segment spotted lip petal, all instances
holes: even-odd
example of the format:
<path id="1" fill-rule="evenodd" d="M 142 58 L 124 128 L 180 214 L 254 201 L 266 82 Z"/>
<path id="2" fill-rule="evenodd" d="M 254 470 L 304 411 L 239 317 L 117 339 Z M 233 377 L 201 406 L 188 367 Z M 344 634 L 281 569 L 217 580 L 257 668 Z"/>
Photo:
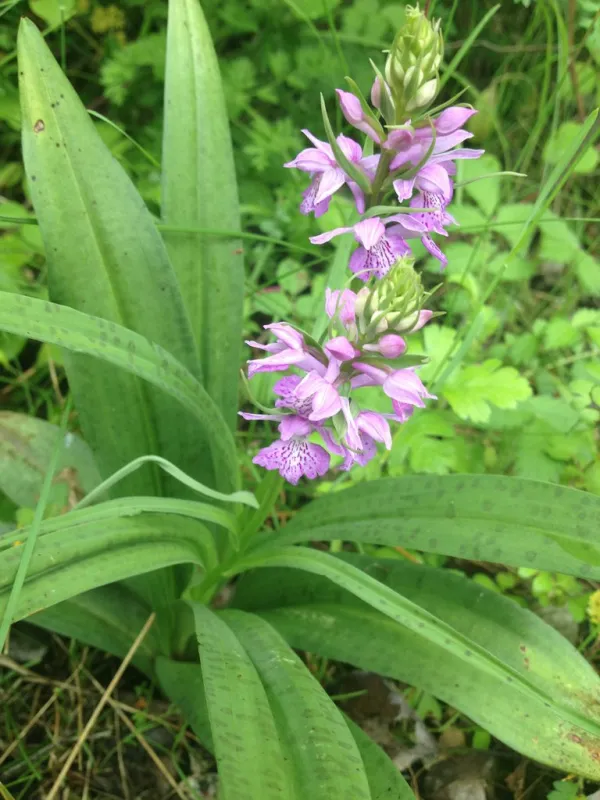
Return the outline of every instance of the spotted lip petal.
<path id="1" fill-rule="evenodd" d="M 293 437 L 285 441 L 281 439 L 274 442 L 269 446 L 260 450 L 253 460 L 254 463 L 269 470 L 278 470 L 284 479 L 295 486 L 303 475 L 311 479 L 323 476 L 329 468 L 330 457 L 326 450 L 319 445 L 310 442 L 304 437 Z"/>

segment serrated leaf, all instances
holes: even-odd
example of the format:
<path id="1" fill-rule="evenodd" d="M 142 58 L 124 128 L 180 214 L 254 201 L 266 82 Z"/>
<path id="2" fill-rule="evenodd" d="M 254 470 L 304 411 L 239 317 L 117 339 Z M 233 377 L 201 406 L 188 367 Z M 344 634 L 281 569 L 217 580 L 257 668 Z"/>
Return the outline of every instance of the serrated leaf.
<path id="1" fill-rule="evenodd" d="M 481 364 L 464 367 L 454 374 L 443 388 L 443 394 L 457 415 L 463 419 L 483 424 L 490 419 L 490 406 L 494 405 L 501 409 L 515 409 L 520 402 L 531 396 L 531 387 L 525 378 L 513 367 L 502 367 L 501 362 L 495 359 L 489 359 Z"/>
<path id="2" fill-rule="evenodd" d="M 169 0 L 162 173 L 162 216 L 165 223 L 178 227 L 237 232 L 241 229 L 235 171 L 229 128 L 218 64 L 207 25 L 198 0 Z M 219 407 L 230 429 L 236 428 L 239 370 L 241 356 L 244 279 L 242 252 L 239 240 L 192 233 L 166 232 L 166 238 L 171 258 L 179 279 L 198 347 L 207 391 Z"/>
<path id="3" fill-rule="evenodd" d="M 250 657 L 261 679 L 270 705 L 294 791 L 293 797 L 315 800 L 329 800 L 333 798 L 346 798 L 354 800 L 372 800 L 361 757 L 342 715 L 316 680 L 279 634 L 265 621 L 254 615 L 238 611 L 225 611 L 221 615 L 236 635 Z"/>
<path id="4" fill-rule="evenodd" d="M 355 542 L 368 542 L 391 546 L 400 546 L 464 558 L 600 578 L 600 569 L 595 563 L 597 556 L 597 520 L 600 516 L 600 498 L 574 489 L 543 483 L 539 481 L 491 475 L 448 475 L 444 476 L 408 476 L 376 480 L 319 498 L 304 506 L 275 538 L 272 533 L 256 538 L 256 547 L 284 543 L 342 539 Z M 587 548 L 587 557 L 583 551 L 575 555 L 564 549 L 569 543 Z"/>
<path id="5" fill-rule="evenodd" d="M 289 568 L 245 575 L 237 589 L 236 604 L 261 615 L 282 633 L 293 647 L 304 649 L 412 684 L 450 703 L 512 747 L 536 759 L 569 771 L 596 777 L 600 772 L 596 758 L 600 748 L 599 681 L 592 667 L 560 634 L 507 598 L 452 572 L 395 560 L 379 559 L 346 554 L 341 558 L 389 588 L 400 593 L 453 631 L 447 639 L 464 635 L 471 643 L 456 653 L 447 640 L 440 647 L 424 637 L 424 628 L 407 629 L 380 613 L 330 582 Z M 479 656 L 483 651 L 501 665 L 504 678 L 491 677 Z"/>
<path id="6" fill-rule="evenodd" d="M 255 668 L 242 645 L 224 620 L 205 607 L 195 604 L 193 608 L 209 718 L 220 778 L 220 797 L 224 800 L 239 800 L 243 797 L 276 800 L 295 796 L 284 768 L 284 761 L 276 727 L 264 687 Z"/>
<path id="7" fill-rule="evenodd" d="M 600 296 L 600 262 L 589 253 L 583 252 L 578 252 L 575 258 L 574 267 L 579 282 L 586 293 L 596 297 Z"/>

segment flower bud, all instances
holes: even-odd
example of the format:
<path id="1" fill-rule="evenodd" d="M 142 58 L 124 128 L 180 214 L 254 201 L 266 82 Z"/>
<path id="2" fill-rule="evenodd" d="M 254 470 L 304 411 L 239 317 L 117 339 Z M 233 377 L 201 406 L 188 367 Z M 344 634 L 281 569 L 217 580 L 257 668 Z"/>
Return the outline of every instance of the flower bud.
<path id="1" fill-rule="evenodd" d="M 432 24 L 419 9 L 407 6 L 405 23 L 396 36 L 388 57 L 385 68 L 385 77 L 392 94 L 397 113 L 396 123 L 404 122 L 407 116 L 424 110 L 431 104 L 437 94 L 439 87 L 438 71 L 443 55 L 443 38 L 441 33 L 439 20 Z"/>
<path id="2" fill-rule="evenodd" d="M 402 257 L 385 277 L 371 289 L 362 289 L 357 298 L 355 311 L 360 331 L 371 341 L 383 342 L 386 337 L 381 337 L 382 333 L 390 334 L 405 333 L 419 329 L 432 317 L 431 312 L 421 308 L 427 296 L 423 288 L 420 277 L 414 269 L 414 260 L 410 257 Z M 389 337 L 389 343 L 396 342 L 398 337 Z"/>

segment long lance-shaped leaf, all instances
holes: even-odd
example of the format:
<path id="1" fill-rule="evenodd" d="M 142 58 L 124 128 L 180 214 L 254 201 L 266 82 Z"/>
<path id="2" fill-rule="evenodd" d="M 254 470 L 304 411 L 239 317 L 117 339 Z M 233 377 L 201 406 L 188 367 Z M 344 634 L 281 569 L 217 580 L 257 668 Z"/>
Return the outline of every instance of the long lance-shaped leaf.
<path id="1" fill-rule="evenodd" d="M 121 658 L 127 654 L 136 636 L 152 611 L 152 607 L 143 602 L 135 593 L 121 583 L 102 587 L 83 593 L 29 617 L 28 621 L 41 627 L 68 637 L 77 639 L 81 643 L 95 647 Z M 149 632 L 134 655 L 132 663 L 147 675 L 152 676 L 155 657 L 160 650 L 160 643 L 157 631 L 153 625 Z"/>
<path id="2" fill-rule="evenodd" d="M 179 706 L 185 717 L 202 743 L 209 751 L 214 752 L 214 744 L 208 716 L 208 712 L 201 666 L 197 663 L 176 661 L 160 656 L 156 661 L 155 666 L 158 679 L 163 690 L 170 699 Z"/>
<path id="3" fill-rule="evenodd" d="M 346 717 L 346 723 L 359 749 L 366 770 L 372 800 L 416 800 L 414 794 L 396 766 L 382 749 L 357 725 L 350 719 Z"/>
<path id="4" fill-rule="evenodd" d="M 24 163 L 47 256 L 50 299 L 119 324 L 145 336 L 171 353 L 196 377 L 201 373 L 189 322 L 173 268 L 151 216 L 128 176 L 102 141 L 90 117 L 32 21 L 23 18 L 19 31 L 18 50 Z M 181 413 L 172 399 L 132 377 L 88 358 L 68 353 L 64 361 L 85 437 L 92 448 L 103 478 L 139 455 L 153 453 L 164 456 L 205 483 L 215 485 L 210 457 L 198 458 L 199 432 L 189 414 Z M 176 485 L 150 465 L 118 488 L 119 493 L 169 493 Z"/>
<path id="5" fill-rule="evenodd" d="M 127 518 L 115 518 L 107 526 L 106 521 L 86 523 L 47 532 L 43 522 L 36 546 L 13 619 L 18 620 L 94 588 L 169 566 L 185 563 L 203 565 L 206 557 L 203 541 L 209 542 L 211 534 L 201 523 L 179 517 L 154 514 Z M 0 554 L 0 617 L 3 613 L 20 560 L 26 529 L 11 537 L 12 547 L 5 548 Z"/>
<path id="6" fill-rule="evenodd" d="M 425 626 L 399 624 L 392 619 L 391 606 L 377 611 L 372 597 L 359 600 L 349 583 L 346 589 L 326 578 L 291 569 L 273 571 L 271 575 L 260 570 L 243 578 L 236 593 L 236 604 L 263 616 L 283 634 L 291 646 L 350 663 L 410 683 L 441 698 L 468 715 L 512 747 L 554 766 L 598 779 L 600 772 L 600 681 L 586 660 L 561 636 L 532 613 L 517 606 L 513 601 L 448 571 L 386 559 L 347 555 L 342 557 L 387 590 L 393 590 L 431 616 L 452 633 L 434 642 Z M 496 675 L 483 661 L 494 659 L 499 669 Z M 462 636 L 470 642 L 465 647 L 458 644 Z"/>
<path id="7" fill-rule="evenodd" d="M 58 427 L 41 419 L 16 412 L 5 411 L 0 413 L 0 489 L 19 506 L 33 507 L 37 503 L 45 472 L 57 439 L 61 435 Z M 101 482 L 90 448 L 75 434 L 67 431 L 59 458 L 54 484 L 61 483 L 76 497 L 82 493 L 87 493 Z M 139 628 L 140 629 L 147 618 L 147 614 Z"/>
<path id="8" fill-rule="evenodd" d="M 556 571 L 600 579 L 598 524 L 600 517 L 600 498 L 574 489 L 514 477 L 454 475 L 450 476 L 412 476 L 384 479 L 362 484 L 314 501 L 304 507 L 282 531 L 276 541 L 283 543 L 339 539 L 407 547 L 464 558 Z M 271 534 L 261 540 L 269 546 L 274 542 Z"/>
<path id="9" fill-rule="evenodd" d="M 167 39 L 162 178 L 162 216 L 165 223 L 181 227 L 231 231 L 240 230 L 237 188 L 228 121 L 217 60 L 207 25 L 198 0 L 170 0 Z M 242 252 L 239 242 L 189 233 L 164 233 L 190 316 L 201 357 L 206 388 L 221 410 L 230 428 L 235 428 L 242 333 L 241 327 L 244 280 Z"/>
<path id="10" fill-rule="evenodd" d="M 296 797 L 284 766 L 284 760 L 275 723 L 265 690 L 254 666 L 244 648 L 226 622 L 206 607 L 196 604 L 193 608 L 209 718 L 220 777 L 220 797 L 224 800 L 258 799 L 263 800 L 277 800 Z"/>
<path id="11" fill-rule="evenodd" d="M 295 790 L 288 800 L 344 798 L 355 800 L 372 800 L 363 764 L 357 747 L 342 715 L 317 681 L 280 635 L 267 623 L 258 616 L 238 611 L 226 611 L 221 614 L 244 647 L 257 670 L 265 689 L 272 711 L 282 748 L 286 755 L 285 762 Z"/>
<path id="12" fill-rule="evenodd" d="M 167 351 L 138 334 L 114 323 L 60 305 L 6 292 L 0 292 L 0 329 L 58 345 L 76 353 L 83 353 L 106 361 L 142 378 L 178 400 L 198 421 L 192 437 L 199 452 L 201 448 L 201 434 L 204 433 L 209 442 L 226 490 L 234 488 L 237 482 L 237 458 L 234 440 L 217 407 L 197 380 Z M 182 411 L 179 405 L 172 409 L 176 419 L 181 419 Z M 126 404 L 122 396 L 111 398 L 111 403 Z M 125 464 L 119 463 L 114 472 Z"/>

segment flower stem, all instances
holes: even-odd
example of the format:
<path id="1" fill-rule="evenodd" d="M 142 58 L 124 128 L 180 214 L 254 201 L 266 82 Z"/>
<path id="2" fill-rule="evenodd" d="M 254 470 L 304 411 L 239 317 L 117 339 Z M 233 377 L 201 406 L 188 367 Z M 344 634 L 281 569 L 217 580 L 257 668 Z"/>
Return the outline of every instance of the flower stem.
<path id="1" fill-rule="evenodd" d="M 367 204 L 367 208 L 371 208 L 379 203 L 382 186 L 389 172 L 389 167 L 393 158 L 394 153 L 387 151 L 383 151 L 381 155 L 375 176 L 371 188 L 371 190 Z"/>

